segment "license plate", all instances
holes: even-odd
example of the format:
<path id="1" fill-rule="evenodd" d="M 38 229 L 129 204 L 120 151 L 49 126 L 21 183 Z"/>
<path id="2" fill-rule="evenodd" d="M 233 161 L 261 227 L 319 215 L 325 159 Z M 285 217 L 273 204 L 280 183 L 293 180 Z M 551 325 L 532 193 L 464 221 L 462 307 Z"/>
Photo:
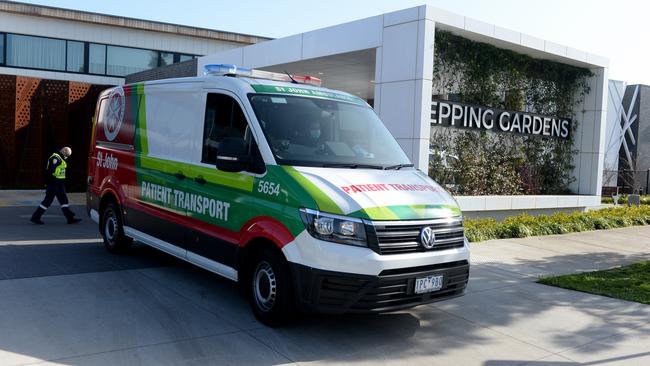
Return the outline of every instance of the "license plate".
<path id="1" fill-rule="evenodd" d="M 416 278 L 415 285 L 415 293 L 418 294 L 431 292 L 440 290 L 442 288 L 443 280 L 443 275 L 434 275 L 421 278 Z"/>

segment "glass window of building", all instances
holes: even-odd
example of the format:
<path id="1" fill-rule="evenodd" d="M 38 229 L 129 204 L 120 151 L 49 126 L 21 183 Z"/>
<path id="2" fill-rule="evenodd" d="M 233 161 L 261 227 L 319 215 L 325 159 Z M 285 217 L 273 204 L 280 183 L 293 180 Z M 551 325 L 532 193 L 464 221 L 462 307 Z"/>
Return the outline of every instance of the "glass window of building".
<path id="1" fill-rule="evenodd" d="M 174 53 L 162 52 L 160 54 L 160 65 L 158 66 L 165 66 L 174 63 Z"/>
<path id="2" fill-rule="evenodd" d="M 133 73 L 157 67 L 158 63 L 158 52 L 149 50 L 111 46 L 107 46 L 107 74 L 115 76 L 124 76 Z"/>
<path id="3" fill-rule="evenodd" d="M 78 41 L 57 39 L 35 36 L 13 34 L 0 32 L 0 65 L 68 72 L 115 76 L 123 76 L 141 71 L 194 59 L 197 56 L 171 52 L 116 46 Z"/>
<path id="4" fill-rule="evenodd" d="M 106 64 L 105 66 L 106 58 L 106 46 L 104 45 L 90 43 L 89 48 L 89 73 L 94 74 L 106 74 Z"/>
<path id="5" fill-rule="evenodd" d="M 180 62 L 186 61 L 190 60 L 194 58 L 195 57 L 191 55 L 187 55 L 181 54 L 180 57 Z"/>
<path id="6" fill-rule="evenodd" d="M 76 72 L 85 72 L 84 51 L 84 42 L 67 41 L 67 71 Z"/>
<path id="7" fill-rule="evenodd" d="M 64 71 L 66 60 L 66 41 L 47 38 L 8 34 L 7 37 L 6 53 L 7 57 L 6 64 L 13 66 Z"/>
<path id="8" fill-rule="evenodd" d="M 4 34 L 0 33 L 0 64 L 4 64 Z"/>

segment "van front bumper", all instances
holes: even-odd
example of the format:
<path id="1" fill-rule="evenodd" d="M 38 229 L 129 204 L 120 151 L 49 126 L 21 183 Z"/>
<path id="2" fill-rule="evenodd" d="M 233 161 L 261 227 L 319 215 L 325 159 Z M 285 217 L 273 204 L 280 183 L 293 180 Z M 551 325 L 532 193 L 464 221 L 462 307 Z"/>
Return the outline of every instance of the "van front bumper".
<path id="1" fill-rule="evenodd" d="M 456 261 L 417 267 L 384 270 L 375 276 L 322 270 L 290 262 L 294 282 L 298 307 L 304 311 L 324 313 L 360 313 L 392 311 L 443 300 L 463 295 L 467 286 L 470 266 L 467 260 Z M 438 291 L 421 294 L 415 294 L 415 280 L 430 275 L 443 275 L 442 288 Z"/>

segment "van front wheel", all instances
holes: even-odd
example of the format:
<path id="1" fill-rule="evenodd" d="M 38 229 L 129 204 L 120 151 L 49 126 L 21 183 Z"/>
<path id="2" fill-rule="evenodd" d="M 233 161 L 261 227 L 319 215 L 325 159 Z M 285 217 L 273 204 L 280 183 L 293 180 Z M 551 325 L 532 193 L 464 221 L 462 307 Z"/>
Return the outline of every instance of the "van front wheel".
<path id="1" fill-rule="evenodd" d="M 251 261 L 249 276 L 249 300 L 254 314 L 259 321 L 268 326 L 279 326 L 288 323 L 294 311 L 290 272 L 288 265 L 285 259 L 275 251 L 269 248 L 265 248 L 254 256 L 253 261 Z"/>
<path id="2" fill-rule="evenodd" d="M 108 203 L 102 213 L 100 230 L 102 235 L 105 247 L 110 253 L 123 253 L 132 245 L 132 239 L 125 236 L 120 213 L 119 206 L 113 203 Z"/>

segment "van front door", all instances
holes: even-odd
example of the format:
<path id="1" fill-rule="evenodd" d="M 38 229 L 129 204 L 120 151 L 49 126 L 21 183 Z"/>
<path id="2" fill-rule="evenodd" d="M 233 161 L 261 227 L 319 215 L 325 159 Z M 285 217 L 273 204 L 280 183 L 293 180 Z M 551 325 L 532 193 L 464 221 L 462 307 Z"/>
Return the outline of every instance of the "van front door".
<path id="1" fill-rule="evenodd" d="M 190 224 L 188 256 L 195 254 L 235 269 L 239 247 L 239 235 L 242 225 L 256 215 L 256 210 L 252 208 L 252 194 L 255 177 L 254 173 L 245 171 L 235 173 L 216 170 L 216 160 L 221 141 L 225 138 L 241 138 L 245 139 L 254 161 L 252 169 L 259 173 L 264 171 L 264 165 L 259 163 L 261 159 L 244 113 L 238 101 L 231 95 L 225 93 L 211 93 L 207 94 L 201 161 L 193 164 L 186 173 L 190 190 L 185 197 L 179 197 L 186 210 Z"/>

